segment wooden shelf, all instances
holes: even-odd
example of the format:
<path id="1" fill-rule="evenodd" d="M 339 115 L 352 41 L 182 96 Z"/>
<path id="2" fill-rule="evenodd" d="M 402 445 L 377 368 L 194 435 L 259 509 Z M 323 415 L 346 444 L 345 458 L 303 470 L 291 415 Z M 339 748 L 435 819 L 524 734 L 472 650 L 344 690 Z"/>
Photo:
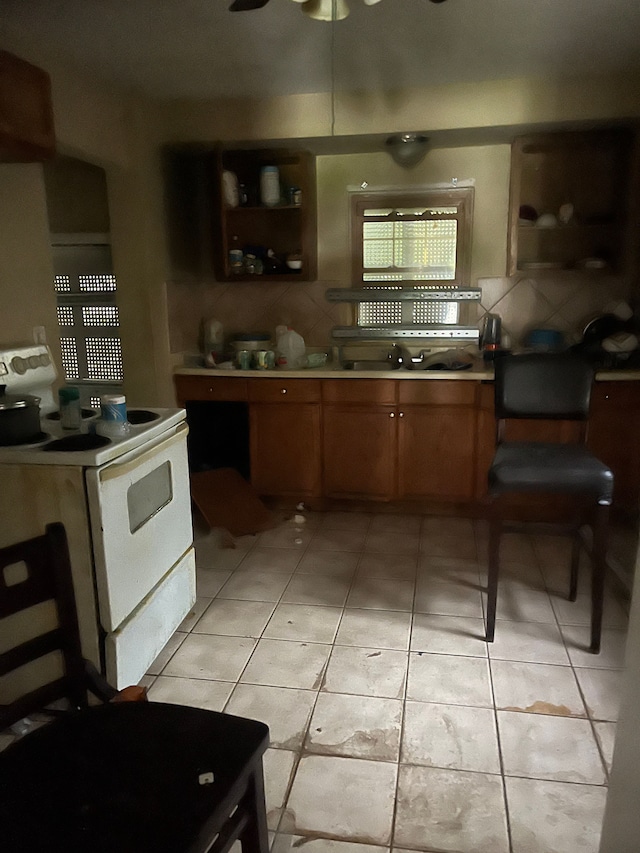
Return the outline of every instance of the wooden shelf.
<path id="1" fill-rule="evenodd" d="M 214 265 L 217 278 L 223 281 L 276 281 L 280 280 L 313 281 L 317 274 L 316 200 L 315 159 L 308 151 L 283 149 L 222 150 L 217 151 L 215 185 L 215 254 Z M 252 202 L 247 205 L 231 206 L 225 202 L 222 187 L 223 171 L 231 171 L 252 201 L 259 197 L 260 171 L 264 165 L 277 165 L 283 191 L 296 186 L 301 192 L 301 205 L 284 203 L 270 207 Z M 285 263 L 287 255 L 300 255 L 303 265 L 300 270 L 286 270 L 279 274 L 234 274 L 230 264 L 230 252 L 234 249 L 257 255 L 270 249 L 278 260 Z"/>
<path id="2" fill-rule="evenodd" d="M 631 135 L 625 128 L 596 131 L 542 134 L 517 138 L 512 144 L 508 273 L 525 272 L 553 272 L 559 274 L 578 271 L 587 273 L 622 272 L 626 262 L 628 185 L 630 163 Z M 519 211 L 523 205 L 532 208 L 538 215 L 547 214 L 558 216 L 560 207 L 566 204 L 572 204 L 576 221 L 549 227 L 521 224 Z M 590 258 L 601 258 L 607 265 L 599 269 L 584 268 L 583 263 Z"/>

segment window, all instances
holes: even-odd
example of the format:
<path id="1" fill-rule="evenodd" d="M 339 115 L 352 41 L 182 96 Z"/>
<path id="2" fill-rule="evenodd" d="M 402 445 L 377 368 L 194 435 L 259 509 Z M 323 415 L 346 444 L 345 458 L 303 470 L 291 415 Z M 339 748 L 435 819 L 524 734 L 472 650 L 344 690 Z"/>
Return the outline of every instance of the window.
<path id="1" fill-rule="evenodd" d="M 459 322 L 459 302 L 440 299 L 436 301 L 403 299 L 394 300 L 393 294 L 405 291 L 453 290 L 464 285 L 469 276 L 473 194 L 473 187 L 411 191 L 358 193 L 353 195 L 351 208 L 354 287 L 380 290 L 381 301 L 359 302 L 357 309 L 357 326 L 429 325 L 438 324 L 454 325 Z"/>
<path id="2" fill-rule="evenodd" d="M 104 235 L 54 235 L 52 247 L 54 276 L 63 370 L 68 383 L 79 386 L 83 405 L 98 407 L 101 394 L 118 392 L 123 383 L 123 370 L 118 307 L 116 302 L 117 284 L 112 265 L 110 246 Z"/>

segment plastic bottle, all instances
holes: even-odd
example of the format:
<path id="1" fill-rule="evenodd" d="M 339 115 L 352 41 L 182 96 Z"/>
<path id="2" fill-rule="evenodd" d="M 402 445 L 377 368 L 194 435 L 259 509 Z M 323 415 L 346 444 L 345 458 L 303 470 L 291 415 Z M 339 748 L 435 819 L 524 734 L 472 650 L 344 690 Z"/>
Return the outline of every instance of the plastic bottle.
<path id="1" fill-rule="evenodd" d="M 261 169 L 260 180 L 260 191 L 261 201 L 265 206 L 272 207 L 280 204 L 280 194 L 279 171 L 278 166 L 265 166 Z"/>
<path id="2" fill-rule="evenodd" d="M 276 347 L 279 354 L 278 362 L 278 366 L 287 369 L 298 369 L 306 366 L 306 350 L 304 340 L 301 335 L 290 328 L 283 325 L 276 327 Z"/>
<path id="3" fill-rule="evenodd" d="M 203 320 L 203 347 L 206 366 L 214 366 L 223 360 L 224 348 L 224 338 L 223 327 L 220 321 L 211 318 Z"/>
<path id="4" fill-rule="evenodd" d="M 101 398 L 101 417 L 96 423 L 96 432 L 101 435 L 108 437 L 112 437 L 125 436 L 129 433 L 130 425 L 127 419 L 126 404 L 126 399 L 124 395 L 103 395 Z"/>
<path id="5" fill-rule="evenodd" d="M 59 389 L 60 422 L 63 429 L 71 429 L 76 430 L 81 429 L 82 419 L 79 390 L 74 387 L 64 387 Z"/>

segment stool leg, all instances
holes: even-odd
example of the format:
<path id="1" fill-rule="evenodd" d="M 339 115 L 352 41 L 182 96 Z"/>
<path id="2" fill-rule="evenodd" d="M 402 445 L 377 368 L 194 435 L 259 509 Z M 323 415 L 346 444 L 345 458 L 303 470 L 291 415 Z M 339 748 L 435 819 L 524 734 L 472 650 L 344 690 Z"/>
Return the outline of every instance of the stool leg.
<path id="1" fill-rule="evenodd" d="M 574 535 L 572 541 L 571 563 L 570 586 L 568 600 L 575 603 L 577 596 L 579 567 L 581 543 L 579 529 L 578 529 Z"/>
<path id="2" fill-rule="evenodd" d="M 269 853 L 268 836 L 265 801 L 262 761 L 260 760 L 249 782 L 248 789 L 244 798 L 249 819 L 247 826 L 239 838 L 242 848 L 242 853 Z"/>
<path id="3" fill-rule="evenodd" d="M 494 501 L 491 506 L 490 513 L 488 560 L 488 587 L 486 637 L 486 642 L 493 642 L 494 638 L 499 570 L 499 556 L 500 538 L 502 530 L 502 521 L 496 505 L 498 501 Z"/>
<path id="4" fill-rule="evenodd" d="M 596 508 L 593 530 L 592 577 L 592 604 L 591 627 L 591 638 L 590 651 L 595 654 L 599 653 L 601 636 L 603 605 L 604 583 L 606 568 L 606 559 L 609 507 L 608 505 L 600 505 Z"/>

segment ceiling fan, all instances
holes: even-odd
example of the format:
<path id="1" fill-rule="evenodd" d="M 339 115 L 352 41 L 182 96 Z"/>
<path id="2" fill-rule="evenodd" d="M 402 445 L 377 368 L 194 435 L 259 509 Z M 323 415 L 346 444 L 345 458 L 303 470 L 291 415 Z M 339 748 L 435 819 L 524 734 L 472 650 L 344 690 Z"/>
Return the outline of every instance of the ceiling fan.
<path id="1" fill-rule="evenodd" d="M 270 0 L 233 0 L 232 4 L 230 5 L 229 10 L 234 12 L 243 11 L 248 11 L 264 7 Z M 378 0 L 363 0 L 368 5 L 372 5 L 380 1 Z M 437 4 L 445 2 L 445 0 L 430 0 L 428 1 Z M 306 1 L 304 0 L 294 0 L 294 2 L 303 3 Z"/>

